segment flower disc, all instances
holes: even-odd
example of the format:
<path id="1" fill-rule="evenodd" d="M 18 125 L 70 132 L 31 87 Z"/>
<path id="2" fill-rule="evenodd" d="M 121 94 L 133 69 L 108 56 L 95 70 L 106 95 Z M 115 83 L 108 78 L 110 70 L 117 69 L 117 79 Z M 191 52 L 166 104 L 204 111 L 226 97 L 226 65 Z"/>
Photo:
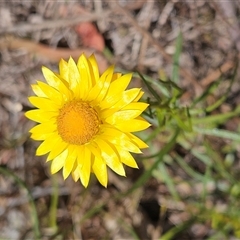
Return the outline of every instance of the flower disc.
<path id="1" fill-rule="evenodd" d="M 59 114 L 57 118 L 57 129 L 59 134 L 64 141 L 71 144 L 80 145 L 84 144 L 88 142 L 96 135 L 99 130 L 99 126 L 100 122 L 99 121 L 97 112 L 87 103 L 79 101 L 73 101 L 66 104 L 60 109 Z"/>

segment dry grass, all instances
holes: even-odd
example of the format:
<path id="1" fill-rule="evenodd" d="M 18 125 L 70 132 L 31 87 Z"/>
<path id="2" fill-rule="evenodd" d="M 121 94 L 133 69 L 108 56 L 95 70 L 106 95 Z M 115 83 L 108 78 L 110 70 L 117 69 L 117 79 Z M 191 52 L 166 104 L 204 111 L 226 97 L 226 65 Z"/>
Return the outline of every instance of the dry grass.
<path id="1" fill-rule="evenodd" d="M 167 160 L 167 173 L 174 181 L 176 190 L 180 198 L 176 200 L 158 172 L 154 172 L 146 183 L 125 196 L 120 195 L 129 190 L 134 184 L 154 162 L 153 158 L 145 160 L 138 159 L 140 170 L 127 169 L 127 178 L 121 178 L 110 172 L 109 187 L 105 189 L 97 183 L 93 176 L 90 186 L 87 190 L 70 179 L 64 182 L 60 173 L 53 179 L 48 172 L 49 166 L 45 162 L 45 157 L 35 157 L 35 150 L 38 144 L 29 139 L 28 131 L 32 124 L 24 116 L 24 112 L 32 107 L 26 98 L 31 94 L 30 84 L 41 78 L 41 66 L 46 65 L 56 70 L 59 58 L 72 55 L 76 57 L 83 52 L 89 54 L 96 51 L 102 72 L 109 64 L 114 63 L 120 69 L 128 71 L 138 71 L 154 79 L 171 79 L 177 39 L 181 30 L 183 38 L 182 49 L 179 61 L 179 74 L 178 83 L 185 91 L 180 100 L 183 106 L 187 106 L 221 77 L 219 87 L 206 97 L 206 105 L 213 104 L 220 98 L 233 77 L 234 70 L 236 70 L 235 78 L 239 77 L 238 63 L 240 47 L 240 33 L 238 15 L 240 8 L 239 2 L 180 1 L 134 0 L 129 2 L 125 1 L 86 0 L 64 1 L 43 0 L 39 1 L 12 1 L 2 0 L 0 4 L 0 162 L 1 168 L 8 169 L 22 180 L 32 195 L 36 206 L 42 239 L 158 239 L 174 226 L 182 226 L 181 234 L 171 239 L 200 239 L 212 237 L 218 230 L 214 230 L 210 220 L 206 220 L 206 212 L 196 221 L 191 219 L 191 215 L 198 211 L 194 203 L 203 193 L 203 185 L 193 179 L 178 165 Z M 15 179 L 8 174 L 0 174 L 0 239 L 34 239 L 32 208 L 25 188 L 20 186 Z M 94 22 L 106 45 L 103 52 L 92 49 L 99 43 L 88 46 L 76 28 L 83 21 Z M 226 208 L 229 200 L 219 193 L 215 183 L 208 182 L 205 203 L 210 209 L 216 205 L 219 209 Z M 206 165 L 196 160 L 192 154 L 178 144 L 170 155 L 173 159 L 177 152 L 197 173 L 204 174 L 207 170 Z M 222 149 L 227 147 L 233 149 L 236 174 L 239 170 L 239 147 L 237 143 L 233 146 L 228 141 L 216 138 L 207 138 L 216 153 L 223 156 Z M 240 84 L 237 80 L 233 85 L 226 100 L 214 113 L 223 113 L 233 110 L 239 103 Z M 149 156 L 164 146 L 164 131 L 150 142 L 150 149 L 144 153 Z M 239 131 L 239 116 L 223 123 L 222 128 L 235 132 Z M 56 232 L 51 223 L 54 209 L 53 196 L 59 196 L 56 212 L 58 228 Z M 190 143 L 202 149 L 202 136 L 199 136 Z M 141 85 L 145 88 L 144 84 L 136 78 L 132 85 Z M 226 182 L 221 182 L 221 187 L 225 187 Z M 227 236 L 234 237 L 233 233 Z M 187 224 L 184 228 L 183 223 Z"/>

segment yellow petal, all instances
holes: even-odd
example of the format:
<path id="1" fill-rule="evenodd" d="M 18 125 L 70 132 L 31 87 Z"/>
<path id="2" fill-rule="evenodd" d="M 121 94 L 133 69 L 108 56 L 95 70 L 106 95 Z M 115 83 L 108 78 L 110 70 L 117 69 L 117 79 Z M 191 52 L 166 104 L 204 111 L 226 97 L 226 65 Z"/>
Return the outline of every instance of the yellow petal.
<path id="1" fill-rule="evenodd" d="M 53 122 L 44 122 L 46 123 L 42 123 L 35 126 L 30 130 L 28 131 L 33 134 L 51 133 L 56 132 L 57 128 L 56 124 Z"/>
<path id="2" fill-rule="evenodd" d="M 121 109 L 122 110 L 141 110 L 143 112 L 149 105 L 149 104 L 141 102 L 133 102 L 131 103 L 130 103 Z"/>
<path id="3" fill-rule="evenodd" d="M 128 135 L 133 142 L 140 148 L 142 149 L 143 148 L 148 148 L 148 145 L 145 143 L 140 139 L 134 135 L 130 133 L 126 133 L 126 135 Z"/>
<path id="4" fill-rule="evenodd" d="M 113 81 L 109 87 L 108 94 L 107 94 L 105 99 L 103 100 L 107 102 L 109 100 L 107 99 L 117 95 L 119 93 L 125 91 L 125 90 L 129 84 L 131 80 L 132 76 L 132 73 L 128 73 L 130 74 L 126 74 L 122 76 L 114 81 Z"/>
<path id="5" fill-rule="evenodd" d="M 69 83 L 68 74 L 69 69 L 68 68 L 68 64 L 65 60 L 61 59 L 59 63 L 59 70 L 60 76 L 64 79 Z"/>
<path id="6" fill-rule="evenodd" d="M 82 168 L 84 163 L 84 161 L 85 147 L 82 145 L 81 145 L 76 148 L 77 162 L 78 167 Z"/>
<path id="7" fill-rule="evenodd" d="M 120 73 L 114 73 L 112 77 L 112 82 L 116 80 L 122 76 L 122 74 Z"/>
<path id="8" fill-rule="evenodd" d="M 73 145 L 69 145 L 69 146 L 66 150 L 68 151 L 68 155 L 65 161 L 63 168 L 63 176 L 64 180 L 67 178 L 72 171 L 77 158 L 76 149 L 77 147 Z"/>
<path id="9" fill-rule="evenodd" d="M 125 176 L 125 171 L 122 164 L 119 159 L 118 152 L 117 153 L 115 149 L 114 151 L 114 146 L 108 143 L 106 142 L 108 141 L 103 141 L 100 137 L 96 142 L 101 150 L 101 154 L 103 159 L 106 163 L 113 171 L 122 176 Z"/>
<path id="10" fill-rule="evenodd" d="M 60 108 L 61 104 L 62 103 L 58 103 L 49 99 L 40 97 L 32 96 L 28 98 L 31 104 L 38 108 L 43 109 L 41 110 L 51 111 L 55 111 Z"/>
<path id="11" fill-rule="evenodd" d="M 92 81 L 92 85 L 96 85 L 95 84 L 99 79 L 99 71 L 97 62 L 95 56 L 92 54 L 88 59 L 89 62 L 91 66 L 94 77 L 94 81 Z"/>
<path id="12" fill-rule="evenodd" d="M 59 76 L 47 68 L 46 67 L 42 67 L 42 71 L 44 76 L 46 80 L 49 85 L 56 89 L 64 95 L 66 99 L 69 99 L 71 96 L 71 92 L 69 90 L 67 83 L 67 81 L 62 79 L 60 75 Z"/>
<path id="13" fill-rule="evenodd" d="M 38 156 L 43 155 L 51 151 L 51 150 L 54 146 L 56 142 L 57 142 L 59 137 L 56 133 L 52 133 L 52 134 L 48 136 L 45 140 L 46 141 L 43 141 L 37 149 L 36 151 L 36 155 Z"/>
<path id="14" fill-rule="evenodd" d="M 92 86 L 91 74 L 90 71 L 88 62 L 84 54 L 82 54 L 79 59 L 77 63 L 77 67 L 79 71 L 80 75 L 81 83 L 80 81 L 81 88 L 81 92 L 84 94 L 81 97 L 84 99 L 87 95 Z"/>
<path id="15" fill-rule="evenodd" d="M 32 133 L 30 137 L 35 140 L 38 141 L 42 141 L 46 139 L 50 134 L 51 136 L 51 133 L 43 133 L 37 134 L 39 133 L 34 133 L 33 135 Z"/>
<path id="16" fill-rule="evenodd" d="M 113 108 L 110 108 L 102 110 L 100 112 L 100 117 L 101 119 L 105 119 L 109 117 L 114 114 L 114 113 L 118 111 L 118 110 Z"/>
<path id="17" fill-rule="evenodd" d="M 136 88 L 132 88 L 134 89 L 127 90 L 123 92 L 116 94 L 114 98 L 114 96 L 108 99 L 108 101 L 104 101 L 104 100 L 99 103 L 99 107 L 102 109 L 107 109 L 104 111 L 108 110 L 115 109 L 115 111 L 119 111 L 120 110 L 129 104 L 134 101 L 134 100 L 141 90 L 142 89 Z"/>
<path id="18" fill-rule="evenodd" d="M 103 133 L 95 139 L 101 138 L 107 140 L 113 144 L 117 146 L 120 146 L 125 150 L 136 153 L 142 153 L 138 146 L 132 141 L 131 140 L 126 134 L 122 132 L 117 129 L 107 127 L 103 127 Z"/>
<path id="19" fill-rule="evenodd" d="M 80 78 L 80 74 L 78 69 L 74 60 L 70 57 L 68 63 L 68 73 L 69 85 L 70 89 L 72 89 L 75 94 L 79 94 L 79 90 Z M 85 89 L 81 89 L 81 91 L 83 90 Z"/>
<path id="20" fill-rule="evenodd" d="M 34 109 L 34 110 L 27 111 L 25 114 L 26 117 L 36 122 L 42 123 L 45 122 L 49 121 L 57 117 L 58 113 L 59 115 L 58 111 L 47 111 L 38 109 Z"/>
<path id="21" fill-rule="evenodd" d="M 109 89 L 109 93 L 110 95 L 113 94 L 113 96 L 116 92 L 116 90 L 117 88 L 119 93 L 119 91 L 121 92 L 125 90 L 128 86 L 132 78 L 133 73 L 128 73 L 124 75 L 119 77 L 119 78 L 112 82 L 112 83 Z"/>
<path id="22" fill-rule="evenodd" d="M 53 159 L 60 154 L 66 149 L 69 144 L 65 142 L 60 138 L 58 138 L 57 142 L 55 144 L 51 150 L 51 151 L 47 158 L 47 161 L 49 161 Z"/>
<path id="23" fill-rule="evenodd" d="M 72 177 L 75 182 L 77 182 L 79 180 L 80 176 L 78 169 L 78 165 L 77 165 L 76 161 L 75 161 L 72 171 Z"/>
<path id="24" fill-rule="evenodd" d="M 40 87 L 36 84 L 32 84 L 31 86 L 34 93 L 39 97 L 45 97 L 46 99 L 47 96 Z"/>
<path id="25" fill-rule="evenodd" d="M 116 124 L 120 122 L 120 123 L 124 121 L 133 119 L 139 116 L 142 112 L 141 110 L 124 110 L 122 111 L 123 110 L 116 112 L 104 120 L 108 123 L 112 125 Z"/>
<path id="26" fill-rule="evenodd" d="M 97 145 L 98 144 L 96 144 L 93 142 L 89 143 L 91 144 L 86 144 L 85 147 L 88 148 L 88 149 L 95 157 L 100 158 L 101 158 L 101 151 Z"/>
<path id="27" fill-rule="evenodd" d="M 120 110 L 121 109 L 130 103 L 134 100 L 141 90 L 142 89 L 136 88 L 132 88 L 132 89 L 124 91 L 122 96 L 121 100 L 116 103 L 116 104 L 111 107 L 116 108 Z"/>
<path id="28" fill-rule="evenodd" d="M 141 90 L 134 100 L 134 102 L 136 102 L 143 96 L 144 92 L 142 91 Z"/>
<path id="29" fill-rule="evenodd" d="M 102 82 L 103 84 L 100 92 L 96 99 L 97 102 L 103 101 L 101 100 L 104 98 L 108 91 L 110 84 L 111 83 L 114 69 L 114 66 L 113 66 L 111 67 L 107 70 L 108 74 L 106 77 L 102 77 L 102 76 L 100 77 L 99 82 Z"/>
<path id="30" fill-rule="evenodd" d="M 116 95 L 111 98 L 108 99 L 108 102 L 104 101 L 101 101 L 98 106 L 100 107 L 100 108 L 103 112 L 108 111 L 113 111 L 113 109 L 115 113 L 117 111 L 122 107 L 115 108 L 117 107 L 113 107 L 120 101 L 122 101 L 123 96 L 124 92 L 120 93 Z"/>
<path id="31" fill-rule="evenodd" d="M 78 169 L 80 177 L 81 182 L 85 188 L 87 187 L 90 179 L 91 167 L 91 160 L 92 154 L 89 149 L 85 147 L 84 150 L 84 158 L 83 165 L 82 167 L 78 167 Z"/>
<path id="32" fill-rule="evenodd" d="M 50 100 L 56 101 L 60 103 L 62 103 L 62 94 L 54 88 L 43 82 L 37 81 L 38 85 L 47 97 L 48 98 L 52 99 Z"/>
<path id="33" fill-rule="evenodd" d="M 148 128 L 151 124 L 149 124 L 146 120 L 138 119 L 130 119 L 132 120 L 128 120 L 121 123 L 119 122 L 116 124 L 114 126 L 124 132 L 134 132 L 141 131 Z"/>
<path id="34" fill-rule="evenodd" d="M 94 162 L 92 168 L 92 170 L 96 176 L 99 182 L 105 187 L 107 187 L 107 183 L 108 179 L 107 170 L 106 164 L 102 158 L 99 158 L 95 157 Z"/>
<path id="35" fill-rule="evenodd" d="M 51 173 L 54 174 L 60 170 L 63 166 L 65 162 L 67 157 L 68 157 L 68 151 L 66 148 L 66 150 L 62 152 L 62 153 L 52 160 L 51 165 Z"/>
<path id="36" fill-rule="evenodd" d="M 88 95 L 86 99 L 86 100 L 90 101 L 93 100 L 92 103 L 94 105 L 99 105 L 99 102 L 104 98 L 107 93 L 109 87 L 112 79 L 114 68 L 114 66 L 110 66 L 101 76 L 95 86 L 90 90 Z"/>
<path id="37" fill-rule="evenodd" d="M 116 147 L 118 152 L 120 153 L 118 154 L 122 157 L 120 157 L 120 161 L 126 165 L 133 168 L 138 168 L 137 164 L 135 160 L 129 152 L 124 150 L 120 147 Z"/>

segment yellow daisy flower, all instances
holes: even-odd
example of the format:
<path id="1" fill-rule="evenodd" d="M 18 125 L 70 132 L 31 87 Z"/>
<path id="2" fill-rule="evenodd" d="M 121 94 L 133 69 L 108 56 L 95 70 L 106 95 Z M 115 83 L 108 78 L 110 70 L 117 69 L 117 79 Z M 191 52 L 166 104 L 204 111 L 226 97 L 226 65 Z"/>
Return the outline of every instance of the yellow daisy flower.
<path id="1" fill-rule="evenodd" d="M 39 123 L 30 130 L 32 139 L 43 141 L 36 151 L 36 155 L 43 155 L 49 153 L 46 161 L 51 161 L 51 173 L 54 174 L 63 168 L 63 176 L 65 180 L 71 173 L 74 181 L 81 180 L 82 184 L 87 188 L 89 181 L 91 172 L 94 173 L 101 184 L 106 187 L 108 179 L 107 172 L 107 166 L 120 175 L 125 176 L 125 172 L 123 164 L 136 169 L 137 165 L 130 152 L 135 153 L 141 153 L 141 148 L 145 148 L 148 146 L 131 132 L 140 131 L 147 128 L 151 125 L 139 115 L 147 108 L 148 104 L 138 101 L 144 93 L 140 88 L 126 89 L 131 79 L 132 74 L 128 74 L 122 75 L 118 73 L 114 73 L 114 66 L 109 67 L 100 77 L 97 63 L 94 55 L 87 58 L 82 54 L 76 64 L 70 56 L 68 63 L 62 59 L 59 64 L 59 73 L 55 73 L 45 67 L 41 68 L 47 83 L 39 81 L 32 86 L 33 92 L 37 95 L 29 97 L 30 103 L 39 109 L 30 110 L 26 113 L 26 117 Z"/>

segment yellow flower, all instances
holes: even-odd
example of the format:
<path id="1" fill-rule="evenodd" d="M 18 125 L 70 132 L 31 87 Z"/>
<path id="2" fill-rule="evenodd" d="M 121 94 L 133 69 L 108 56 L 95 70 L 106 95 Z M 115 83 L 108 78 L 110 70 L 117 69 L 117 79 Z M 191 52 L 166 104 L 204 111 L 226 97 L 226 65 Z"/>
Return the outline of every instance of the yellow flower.
<path id="1" fill-rule="evenodd" d="M 63 176 L 65 180 L 71 173 L 74 181 L 81 180 L 82 184 L 87 188 L 89 181 L 91 172 L 94 173 L 101 184 L 106 187 L 108 179 L 107 172 L 107 166 L 120 175 L 125 176 L 124 164 L 133 168 L 137 168 L 137 165 L 130 152 L 135 153 L 141 153 L 141 148 L 147 148 L 146 144 L 131 133 L 149 128 L 150 124 L 139 115 L 147 108 L 148 104 L 138 101 L 143 94 L 140 88 L 126 89 L 131 79 L 132 74 L 128 74 L 122 75 L 118 73 L 114 73 L 114 66 L 109 67 L 100 77 L 97 63 L 93 54 L 88 59 L 82 54 L 77 63 L 70 57 L 68 63 L 62 59 L 59 64 L 59 73 L 55 73 L 45 67 L 41 68 L 47 83 L 39 81 L 32 86 L 33 92 L 38 96 L 30 96 L 29 100 L 37 109 L 26 112 L 26 116 L 30 119 L 39 123 L 34 127 L 30 131 L 32 139 L 43 141 L 36 151 L 36 155 L 43 155 L 49 153 L 46 161 L 51 161 L 51 173 L 54 174 L 63 168 Z"/>

